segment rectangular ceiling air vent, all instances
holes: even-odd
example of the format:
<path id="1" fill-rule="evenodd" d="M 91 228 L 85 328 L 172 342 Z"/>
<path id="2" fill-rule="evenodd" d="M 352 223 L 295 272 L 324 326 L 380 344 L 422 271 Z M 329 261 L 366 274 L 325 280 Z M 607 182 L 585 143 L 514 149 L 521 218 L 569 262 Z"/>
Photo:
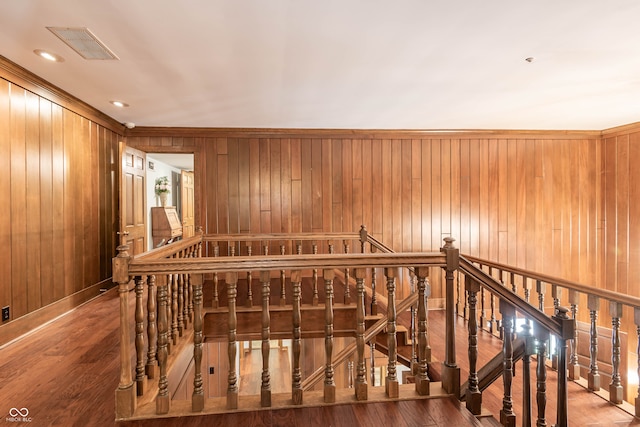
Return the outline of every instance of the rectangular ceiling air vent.
<path id="1" fill-rule="evenodd" d="M 49 30 L 86 60 L 118 60 L 119 58 L 86 27 L 77 27 L 73 28 L 61 27 L 46 27 Z"/>

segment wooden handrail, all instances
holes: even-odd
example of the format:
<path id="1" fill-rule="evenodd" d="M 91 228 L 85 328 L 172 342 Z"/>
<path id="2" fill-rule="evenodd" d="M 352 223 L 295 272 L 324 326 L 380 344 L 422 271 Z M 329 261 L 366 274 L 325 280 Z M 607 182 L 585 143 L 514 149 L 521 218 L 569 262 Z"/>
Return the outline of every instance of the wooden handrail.
<path id="1" fill-rule="evenodd" d="M 427 267 L 436 266 L 442 267 L 446 265 L 445 255 L 439 252 L 432 252 L 428 253 L 386 253 L 364 254 L 340 254 L 292 255 L 269 256 L 205 257 L 185 259 L 161 259 L 163 260 L 133 258 L 130 263 L 128 273 L 133 276 L 139 275 L 183 273 L 201 274 L 206 273 L 237 272 L 267 270 L 301 270 L 313 268 L 323 269 L 368 268 L 384 266 L 389 267 L 408 267 L 423 266 Z"/>
<path id="2" fill-rule="evenodd" d="M 523 314 L 551 333 L 559 336 L 563 335 L 562 325 L 558 323 L 542 312 L 534 307 L 518 295 L 506 288 L 498 281 L 477 267 L 471 261 L 460 255 L 460 269 L 467 275 L 472 277 L 501 299 L 506 301 L 513 306 L 517 308 L 517 311 Z"/>
<path id="3" fill-rule="evenodd" d="M 629 295 L 623 294 L 608 290 L 582 284 L 564 279 L 551 276 L 495 262 L 489 261 L 472 256 L 464 255 L 464 258 L 471 263 L 476 263 L 481 265 L 505 271 L 534 280 L 557 285 L 563 288 L 574 290 L 586 294 L 596 296 L 609 301 L 616 302 L 633 307 L 640 307 L 640 298 Z"/>
<path id="4" fill-rule="evenodd" d="M 211 234 L 203 236 L 203 241 L 207 242 L 224 241 L 275 241 L 284 240 L 293 241 L 332 240 L 359 240 L 361 236 L 357 233 L 351 233 L 334 232 L 330 233 L 278 233 L 246 234 L 239 233 L 219 234 Z"/>

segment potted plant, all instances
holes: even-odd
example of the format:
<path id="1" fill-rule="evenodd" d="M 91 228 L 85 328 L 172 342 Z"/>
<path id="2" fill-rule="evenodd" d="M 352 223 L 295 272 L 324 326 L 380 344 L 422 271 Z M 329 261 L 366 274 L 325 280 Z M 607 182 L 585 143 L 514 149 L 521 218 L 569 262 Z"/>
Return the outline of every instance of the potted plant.
<path id="1" fill-rule="evenodd" d="M 170 182 L 167 176 L 163 176 L 155 179 L 155 193 L 160 199 L 160 203 L 162 207 L 166 206 L 167 197 L 170 192 Z"/>

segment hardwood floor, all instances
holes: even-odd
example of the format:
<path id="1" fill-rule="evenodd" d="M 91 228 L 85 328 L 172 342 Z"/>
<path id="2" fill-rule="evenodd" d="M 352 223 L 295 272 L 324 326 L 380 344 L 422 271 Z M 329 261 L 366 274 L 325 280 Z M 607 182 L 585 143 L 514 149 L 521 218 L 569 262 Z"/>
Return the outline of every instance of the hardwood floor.
<path id="1" fill-rule="evenodd" d="M 490 425 L 485 422 L 479 423 L 465 411 L 459 411 L 460 404 L 455 400 L 443 398 L 422 400 L 259 411 L 201 417 L 188 417 L 115 423 L 114 392 L 118 382 L 119 370 L 118 301 L 116 291 L 112 290 L 34 332 L 0 348 L 0 420 L 7 425 L 17 425 L 8 421 L 11 408 L 28 408 L 31 426 L 195 426 L 338 426 L 381 425 L 406 426 L 449 426 Z M 572 383 L 569 410 L 571 426 L 634 426 L 640 424 L 634 417 L 612 406 L 602 399 Z M 435 357 L 442 361 L 443 312 L 431 311 L 429 315 L 432 351 Z M 499 381 L 484 396 L 485 407 L 497 415 L 501 399 L 501 385 Z M 491 346 L 498 346 L 500 341 L 483 333 L 480 346 L 486 349 L 480 359 L 492 356 Z M 458 354 L 464 354 L 466 335 L 463 322 L 458 322 Z M 548 389 L 552 389 L 555 375 L 550 373 Z M 549 426 L 555 422 L 550 415 L 547 420 Z M 461 367 L 464 372 L 464 360 L 459 360 Z M 516 400 L 515 405 L 517 411 L 520 403 Z M 517 395 L 518 375 L 515 384 Z"/>

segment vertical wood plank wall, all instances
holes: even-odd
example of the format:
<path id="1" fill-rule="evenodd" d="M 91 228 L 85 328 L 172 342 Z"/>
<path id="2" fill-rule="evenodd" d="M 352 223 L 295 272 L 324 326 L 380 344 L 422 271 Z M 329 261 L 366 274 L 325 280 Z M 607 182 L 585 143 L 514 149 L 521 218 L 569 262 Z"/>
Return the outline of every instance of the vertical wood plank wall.
<path id="1" fill-rule="evenodd" d="M 439 250 L 444 237 L 453 236 L 461 252 L 594 285 L 598 284 L 599 253 L 602 236 L 602 222 L 599 198 L 602 169 L 600 138 L 557 134 L 527 136 L 516 133 L 489 137 L 471 134 L 447 136 L 394 132 L 372 135 L 355 131 L 352 136 L 311 131 L 253 136 L 227 130 L 222 136 L 212 129 L 209 136 L 133 136 L 127 136 L 127 144 L 149 151 L 182 151 L 196 153 L 196 194 L 202 201 L 196 220 L 209 233 L 246 232 L 355 231 L 364 223 L 372 234 L 398 251 L 418 251 Z M 434 279 L 433 298 L 443 298 L 441 283 Z"/>
<path id="2" fill-rule="evenodd" d="M 0 307 L 10 306 L 12 321 L 97 284 L 111 276 L 111 260 L 115 252 L 115 225 L 117 214 L 117 187 L 118 135 L 93 121 L 55 102 L 0 77 L 0 197 L 3 201 L 0 219 L 0 278 Z M 4 330 L 0 330 L 0 336 L 5 337 Z M 73 301 L 70 306 L 83 301 Z"/>

